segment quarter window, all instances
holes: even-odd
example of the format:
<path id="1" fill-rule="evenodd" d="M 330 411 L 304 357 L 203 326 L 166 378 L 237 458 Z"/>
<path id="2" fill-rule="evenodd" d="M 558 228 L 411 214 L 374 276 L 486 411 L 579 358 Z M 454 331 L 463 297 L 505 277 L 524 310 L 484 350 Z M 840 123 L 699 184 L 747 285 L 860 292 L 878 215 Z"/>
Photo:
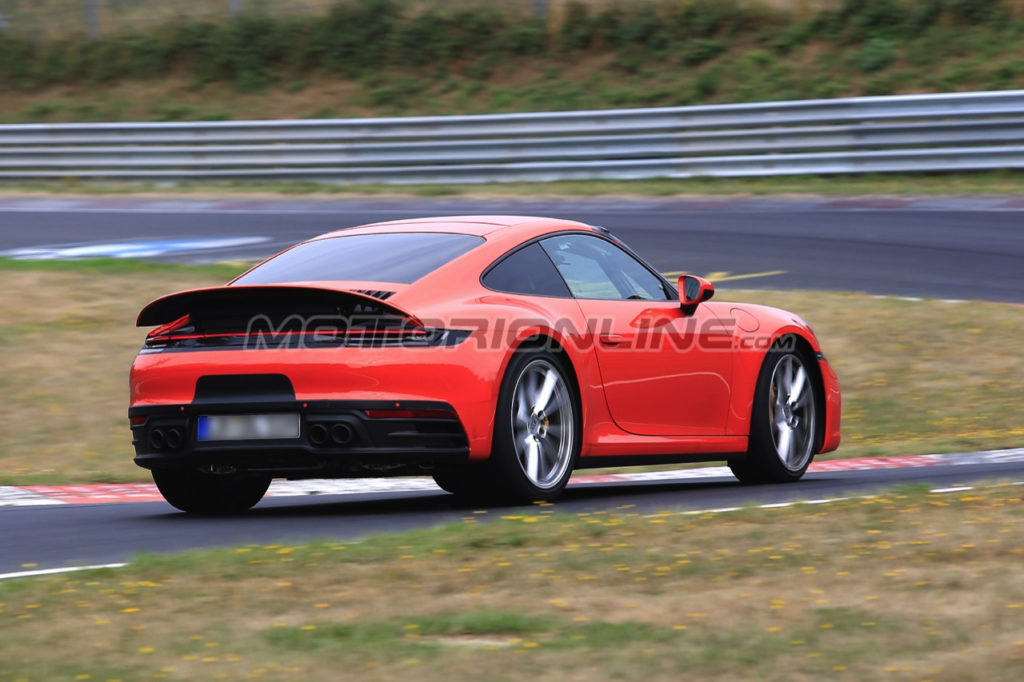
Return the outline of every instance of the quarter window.
<path id="1" fill-rule="evenodd" d="M 567 298 L 571 296 L 570 291 L 543 248 L 539 244 L 535 243 L 512 253 L 492 267 L 484 276 L 482 280 L 483 284 L 490 289 L 503 292 L 531 295 L 563 297 Z"/>

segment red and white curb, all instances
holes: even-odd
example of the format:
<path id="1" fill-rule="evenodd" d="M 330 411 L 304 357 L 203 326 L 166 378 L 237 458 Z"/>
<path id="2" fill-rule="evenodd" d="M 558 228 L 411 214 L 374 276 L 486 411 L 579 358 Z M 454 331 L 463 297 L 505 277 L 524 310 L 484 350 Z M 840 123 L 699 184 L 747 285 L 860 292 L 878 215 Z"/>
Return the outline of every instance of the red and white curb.
<path id="1" fill-rule="evenodd" d="M 28 506 L 161 501 L 162 497 L 153 483 L 129 483 L 125 484 L 96 484 L 45 486 L 0 486 L 0 506 Z M 962 453 L 846 459 L 813 462 L 808 470 L 813 473 L 937 466 L 1024 462 L 1024 448 Z M 268 492 L 268 497 L 287 497 L 345 495 L 390 492 L 435 492 L 440 490 L 430 478 L 370 478 L 362 479 L 274 481 Z M 662 471 L 607 474 L 577 474 L 571 479 L 570 486 L 622 482 L 667 482 L 714 478 L 728 478 L 733 476 L 727 466 L 697 468 Z"/>

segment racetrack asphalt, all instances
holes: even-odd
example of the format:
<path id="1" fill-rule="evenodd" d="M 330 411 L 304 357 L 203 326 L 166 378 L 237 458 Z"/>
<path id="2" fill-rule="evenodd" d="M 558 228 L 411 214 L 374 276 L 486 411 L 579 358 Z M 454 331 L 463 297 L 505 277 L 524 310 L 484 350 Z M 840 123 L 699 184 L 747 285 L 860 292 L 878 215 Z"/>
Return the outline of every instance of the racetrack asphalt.
<path id="1" fill-rule="evenodd" d="M 872 294 L 1024 303 L 1024 201 L 1003 199 L 844 200 L 717 199 L 611 200 L 438 199 L 264 200 L 9 198 L 0 198 L 0 255 L 13 249 L 48 248 L 157 240 L 262 237 L 263 242 L 151 254 L 154 258 L 192 262 L 262 258 L 300 240 L 341 227 L 416 216 L 506 213 L 570 218 L 608 227 L 662 271 L 685 271 L 705 274 L 732 287 L 800 288 L 866 292 Z"/>
<path id="2" fill-rule="evenodd" d="M 546 215 L 576 219 L 608 227 L 661 270 L 719 274 L 729 286 L 863 291 L 872 294 L 1024 302 L 1024 202 L 1005 200 L 832 201 L 826 200 L 472 200 L 466 199 L 344 200 L 56 199 L 0 197 L 0 251 L 160 240 L 263 237 L 259 243 L 153 254 L 154 258 L 192 262 L 261 258 L 302 239 L 345 226 L 413 216 L 491 213 Z M 498 516 L 515 508 L 491 509 L 481 516 L 441 492 L 407 492 L 265 500 L 248 515 L 228 518 L 198 518 L 176 513 L 164 502 L 0 508 L 0 572 L 20 571 L 26 563 L 42 568 L 126 561 L 138 552 L 165 552 L 204 547 L 300 540 L 319 537 L 353 540 L 367 535 Z M 743 487 L 730 478 L 693 480 L 684 482 L 596 483 L 571 488 L 553 509 L 559 512 L 628 510 L 634 512 L 719 507 L 860 494 L 891 485 L 921 483 L 941 487 L 999 478 L 1024 479 L 1024 462 L 814 473 L 795 485 Z"/>
<path id="3" fill-rule="evenodd" d="M 467 507 L 444 492 L 402 492 L 292 498 L 267 498 L 247 514 L 230 517 L 197 517 L 179 513 L 164 502 L 0 508 L 0 533 L 4 550 L 0 556 L 0 573 L 24 571 L 29 563 L 35 569 L 128 561 L 139 552 L 160 553 L 202 548 L 301 541 L 318 538 L 352 541 L 376 533 L 402 531 L 460 522 L 467 516 L 481 522 L 509 514 L 538 513 L 538 507 Z M 1024 459 L 1010 462 L 811 473 L 795 484 L 744 486 L 731 477 L 693 479 L 681 481 L 634 483 L 596 483 L 570 487 L 556 504 L 542 509 L 562 513 L 595 512 L 651 513 L 669 510 L 703 509 L 860 495 L 897 485 L 926 484 L 931 487 L 944 488 L 984 480 L 1024 481 Z"/>

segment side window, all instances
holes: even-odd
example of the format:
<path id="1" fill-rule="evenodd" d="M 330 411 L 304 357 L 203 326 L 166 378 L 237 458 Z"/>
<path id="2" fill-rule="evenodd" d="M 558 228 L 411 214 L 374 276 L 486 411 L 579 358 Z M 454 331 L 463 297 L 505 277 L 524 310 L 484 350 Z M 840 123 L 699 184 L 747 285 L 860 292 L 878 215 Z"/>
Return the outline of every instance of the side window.
<path id="1" fill-rule="evenodd" d="M 661 280 L 631 255 L 617 246 L 603 239 L 587 235 L 574 234 L 554 237 L 541 241 L 543 248 L 549 255 L 574 296 L 580 298 L 616 300 L 632 299 L 645 300 L 669 300 L 669 296 Z"/>
<path id="2" fill-rule="evenodd" d="M 572 295 L 548 256 L 538 243 L 534 243 L 513 253 L 502 260 L 487 272 L 482 281 L 487 288 L 498 291 L 530 295 L 551 296 L 568 298 Z"/>

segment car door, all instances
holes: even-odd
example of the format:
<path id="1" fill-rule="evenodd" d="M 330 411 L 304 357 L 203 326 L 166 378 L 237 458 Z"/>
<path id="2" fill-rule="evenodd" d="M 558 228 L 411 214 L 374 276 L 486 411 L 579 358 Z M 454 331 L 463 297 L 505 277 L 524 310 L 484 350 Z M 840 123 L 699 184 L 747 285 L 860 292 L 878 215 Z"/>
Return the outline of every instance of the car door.
<path id="1" fill-rule="evenodd" d="M 592 234 L 572 233 L 547 238 L 540 242 L 580 305 L 597 357 L 609 409 L 616 423 L 627 432 L 644 435 L 723 435 L 729 406 L 731 370 L 731 331 L 705 306 L 698 306 L 691 317 L 683 314 L 675 292 L 643 263 L 611 240 Z"/>

